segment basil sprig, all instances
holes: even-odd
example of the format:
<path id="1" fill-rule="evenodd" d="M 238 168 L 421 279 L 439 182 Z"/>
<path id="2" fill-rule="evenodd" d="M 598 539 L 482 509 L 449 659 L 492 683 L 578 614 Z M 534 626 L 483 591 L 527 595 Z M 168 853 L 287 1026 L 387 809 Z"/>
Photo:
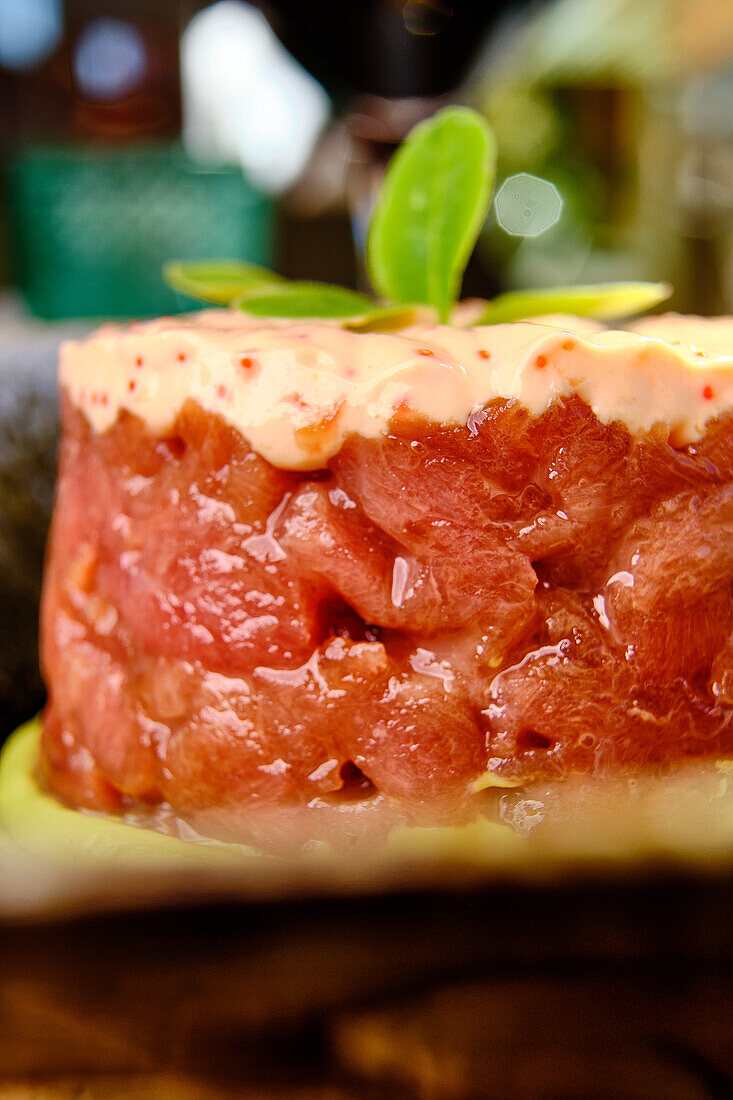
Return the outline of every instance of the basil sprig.
<path id="1" fill-rule="evenodd" d="M 381 301 L 355 291 L 325 283 L 286 280 L 264 267 L 236 261 L 170 262 L 163 268 L 166 281 L 179 292 L 211 303 L 233 305 L 247 314 L 263 317 L 339 319 L 345 328 L 359 332 L 398 330 L 414 322 L 414 305 L 432 307 L 440 320 L 447 323 L 460 293 L 462 277 L 486 215 L 494 183 L 496 146 L 492 131 L 481 115 L 467 108 L 450 107 L 412 129 L 390 162 L 369 226 L 366 255 L 369 277 Z M 568 313 L 608 320 L 630 316 L 649 309 L 669 297 L 672 288 L 662 283 L 619 282 L 615 283 L 507 292 L 488 302 L 476 325 L 487 325 L 515 321 L 550 313 Z"/>

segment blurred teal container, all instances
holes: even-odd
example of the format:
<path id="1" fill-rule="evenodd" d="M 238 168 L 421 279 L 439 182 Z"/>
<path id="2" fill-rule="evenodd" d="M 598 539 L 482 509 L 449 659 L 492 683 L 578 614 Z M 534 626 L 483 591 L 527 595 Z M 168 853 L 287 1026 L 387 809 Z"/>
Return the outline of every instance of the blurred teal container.
<path id="1" fill-rule="evenodd" d="M 272 201 L 251 186 L 238 169 L 203 166 L 192 162 L 178 145 L 117 148 L 47 146 L 27 147 L 17 152 L 9 164 L 8 187 L 12 257 L 17 283 L 31 310 L 42 318 L 154 316 L 191 308 L 193 303 L 164 286 L 160 269 L 167 259 L 231 258 L 271 265 L 273 252 L 274 214 Z"/>

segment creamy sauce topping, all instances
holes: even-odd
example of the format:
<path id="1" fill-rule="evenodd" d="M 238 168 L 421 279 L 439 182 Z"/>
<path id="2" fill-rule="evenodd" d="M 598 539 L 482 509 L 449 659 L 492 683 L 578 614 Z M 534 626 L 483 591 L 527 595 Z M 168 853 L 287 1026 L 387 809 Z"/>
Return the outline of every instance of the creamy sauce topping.
<path id="1" fill-rule="evenodd" d="M 339 449 L 345 436 L 353 432 L 372 438 L 386 432 L 395 413 L 411 410 L 440 423 L 465 423 L 471 411 L 495 397 L 517 399 L 538 416 L 558 397 L 577 393 L 603 422 L 622 421 L 634 435 L 661 423 L 679 446 L 702 436 L 707 420 L 733 407 L 733 318 L 684 317 L 672 314 L 640 320 L 630 331 L 609 330 L 583 319 L 563 317 L 465 329 L 424 322 L 394 333 L 353 333 L 333 323 L 254 319 L 231 310 L 210 311 L 130 325 L 105 325 L 86 340 L 68 342 L 62 347 L 59 381 L 98 433 L 110 427 L 122 409 L 141 417 L 154 434 L 169 432 L 179 410 L 189 398 L 232 425 L 268 462 L 286 469 L 314 469 L 323 466 Z"/>

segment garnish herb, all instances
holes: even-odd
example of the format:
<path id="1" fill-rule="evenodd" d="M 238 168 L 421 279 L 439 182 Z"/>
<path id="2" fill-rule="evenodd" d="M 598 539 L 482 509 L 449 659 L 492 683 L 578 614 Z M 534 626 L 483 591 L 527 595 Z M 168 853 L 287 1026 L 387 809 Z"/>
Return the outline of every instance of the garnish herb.
<path id="1" fill-rule="evenodd" d="M 486 311 L 475 324 L 484 325 L 510 322 L 547 314 L 565 313 L 605 320 L 627 317 L 647 310 L 670 297 L 673 288 L 667 283 L 618 282 L 581 286 L 514 291 L 503 293 L 488 303 Z"/>
<path id="2" fill-rule="evenodd" d="M 384 299 L 398 302 L 427 304 L 437 309 L 441 321 L 447 321 L 452 307 L 459 295 L 462 276 L 484 221 L 494 181 L 496 150 L 494 135 L 480 114 L 466 108 L 448 108 L 415 127 L 390 162 L 370 224 L 367 243 L 367 267 L 373 286 Z"/>
<path id="3" fill-rule="evenodd" d="M 396 331 L 412 324 L 415 319 L 415 310 L 401 306 L 392 306 L 373 309 L 370 313 L 355 319 L 344 322 L 343 328 L 355 332 L 385 332 Z"/>
<path id="4" fill-rule="evenodd" d="M 228 260 L 214 261 L 169 261 L 163 268 L 164 279 L 170 287 L 187 296 L 215 304 L 228 305 L 243 294 L 265 289 L 286 282 L 283 278 L 267 268 L 244 262 Z"/>
<path id="5" fill-rule="evenodd" d="M 323 318 L 341 319 L 344 327 L 355 332 L 395 331 L 414 322 L 414 305 L 432 306 L 440 320 L 446 323 L 460 294 L 462 277 L 485 217 L 494 183 L 496 148 L 493 133 L 481 115 L 467 108 L 451 107 L 414 127 L 391 160 L 370 224 L 367 242 L 367 266 L 372 285 L 382 301 L 332 284 L 287 280 L 261 266 L 236 261 L 170 262 L 163 268 L 166 281 L 175 289 L 191 297 L 218 304 L 233 304 L 243 312 L 260 317 Z M 670 297 L 671 288 L 665 283 L 622 282 L 506 292 L 488 303 L 477 325 L 499 324 L 554 313 L 570 313 L 609 321 L 643 312 Z"/>
<path id="6" fill-rule="evenodd" d="M 265 289 L 261 287 L 247 293 L 235 302 L 236 307 L 246 313 L 257 316 L 304 318 L 312 317 L 329 318 L 351 318 L 373 313 L 375 304 L 366 296 L 339 286 L 316 282 L 295 281 L 282 283 Z"/>

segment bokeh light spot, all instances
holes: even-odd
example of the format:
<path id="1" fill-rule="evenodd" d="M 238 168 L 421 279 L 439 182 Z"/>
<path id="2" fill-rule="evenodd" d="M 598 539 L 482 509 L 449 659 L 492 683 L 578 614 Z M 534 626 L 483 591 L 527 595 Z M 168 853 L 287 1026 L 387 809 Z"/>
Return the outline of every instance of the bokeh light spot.
<path id="1" fill-rule="evenodd" d="M 519 173 L 506 179 L 495 197 L 496 218 L 504 230 L 511 235 L 529 237 L 538 236 L 559 221 L 563 203 L 561 195 L 555 186 L 548 180 L 526 173 Z"/>
<path id="2" fill-rule="evenodd" d="M 403 20 L 406 30 L 411 34 L 419 36 L 431 36 L 440 33 L 453 15 L 453 9 L 450 5 L 439 0 L 408 0 L 403 6 Z"/>
<path id="3" fill-rule="evenodd" d="M 93 100 L 110 101 L 123 98 L 136 90 L 145 75 L 147 64 L 145 43 L 136 28 L 123 20 L 101 16 L 89 22 L 80 34 L 73 57 L 74 74 L 82 94 Z"/>
<path id="4" fill-rule="evenodd" d="M 61 40 L 63 27 L 60 0 L 0 0 L 0 64 L 12 69 L 22 70 L 39 64 L 54 50 Z"/>

